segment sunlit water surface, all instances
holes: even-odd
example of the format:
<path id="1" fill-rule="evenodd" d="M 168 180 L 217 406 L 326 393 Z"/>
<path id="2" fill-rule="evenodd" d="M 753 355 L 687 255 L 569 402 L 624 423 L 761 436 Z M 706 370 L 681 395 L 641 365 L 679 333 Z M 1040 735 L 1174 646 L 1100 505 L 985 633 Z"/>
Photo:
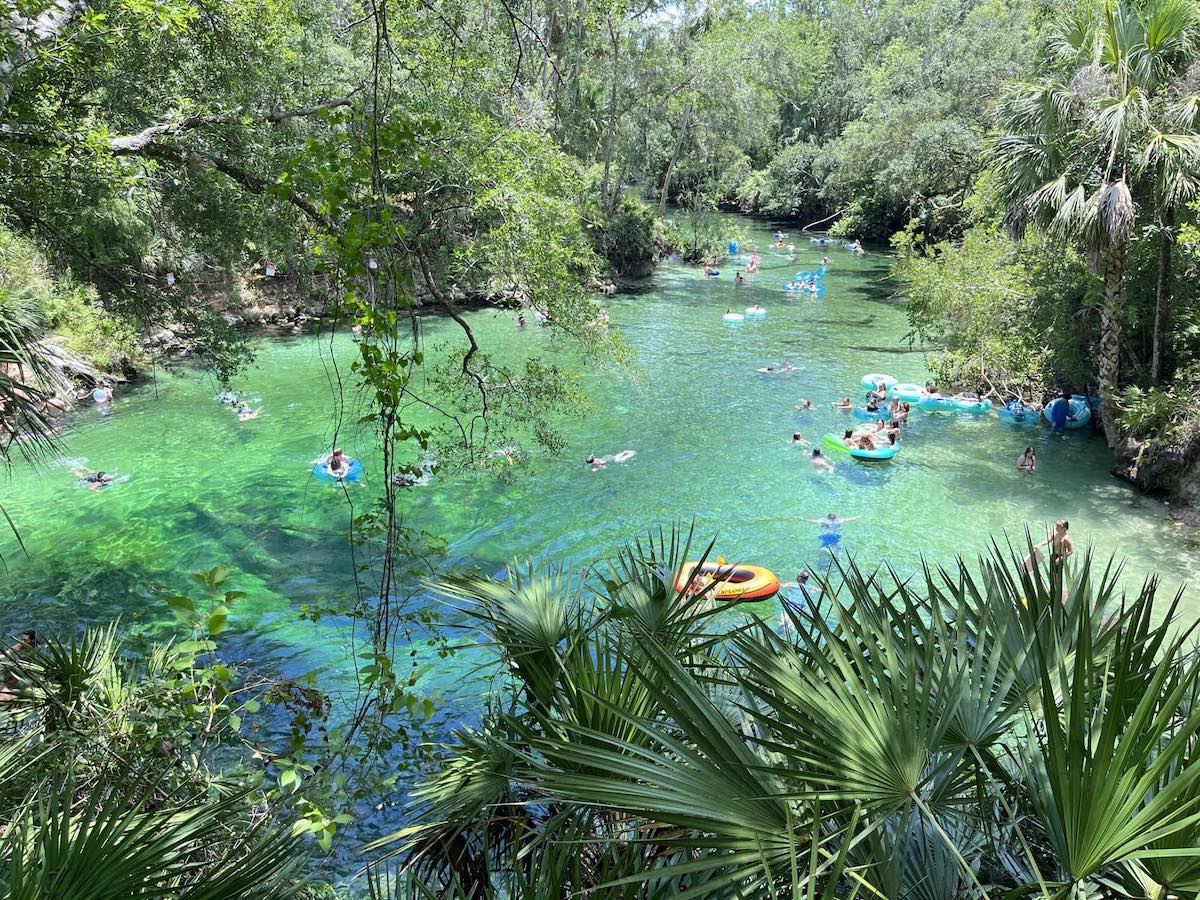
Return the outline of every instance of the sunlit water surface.
<path id="1" fill-rule="evenodd" d="M 601 366 L 582 377 L 592 404 L 583 420 L 563 422 L 567 449 L 558 457 L 538 452 L 510 482 L 482 476 L 439 478 L 402 499 L 406 522 L 447 537 L 450 563 L 501 574 L 507 560 L 558 557 L 588 562 L 653 525 L 694 520 L 701 535 L 718 534 L 721 555 L 771 567 L 787 580 L 801 567 L 825 567 L 812 520 L 830 511 L 863 518 L 846 526 L 843 549 L 865 563 L 888 559 L 901 573 L 915 571 L 923 554 L 937 562 L 984 551 L 992 534 L 1020 538 L 1026 525 L 1041 534 L 1053 518 L 1067 517 L 1077 544 L 1125 557 L 1129 582 L 1157 572 L 1172 591 L 1191 575 L 1195 550 L 1163 506 L 1114 479 L 1103 439 L 1004 425 L 993 416 L 913 414 L 899 457 L 886 464 L 838 459 L 834 474 L 820 474 L 788 439 L 796 429 L 816 444 L 849 421 L 830 402 L 847 395 L 861 397 L 860 376 L 882 370 L 905 381 L 924 382 L 923 356 L 908 349 L 903 301 L 886 280 L 887 258 L 878 251 L 859 259 L 834 248 L 823 297 L 795 300 L 780 289 L 790 272 L 814 267 L 822 252 L 802 239 L 795 263 L 769 249 L 766 229 L 739 219 L 744 244 L 763 247 L 765 268 L 750 285 L 734 288 L 728 269 L 712 281 L 685 264 L 666 263 L 640 293 L 617 296 L 609 304 L 612 323 L 634 354 L 630 370 Z M 0 550 L 7 564 L 0 593 L 0 625 L 9 629 L 121 618 L 148 628 L 171 621 L 162 599 L 191 573 L 220 564 L 231 567 L 230 585 L 248 593 L 233 617 L 236 651 L 285 674 L 324 668 L 336 680 L 346 651 L 341 620 L 303 621 L 296 614 L 302 604 L 324 603 L 351 585 L 352 565 L 345 536 L 350 512 L 342 491 L 310 477 L 310 461 L 328 446 L 335 418 L 332 386 L 340 378 L 352 384 L 353 343 L 344 335 L 262 341 L 253 369 L 236 387 L 262 402 L 263 416 L 243 425 L 213 399 L 217 388 L 207 375 L 159 371 L 151 383 L 120 392 L 110 412 L 82 411 L 66 436 L 68 460 L 36 471 L 19 464 L 1 490 L 2 506 L 19 526 L 26 553 L 0 528 Z M 516 328 L 512 315 L 478 310 L 467 315 L 482 344 L 507 359 L 562 350 L 547 330 Z M 424 686 L 459 692 L 450 709 L 468 720 L 479 706 L 476 693 L 461 691 L 480 655 L 463 653 L 453 660 L 425 659 Z M 351 400 L 339 442 L 365 463 L 366 477 L 349 492 L 359 513 L 377 493 L 382 478 L 371 436 L 351 424 L 363 410 Z M 99 493 L 78 487 L 68 466 L 82 462 L 129 478 Z M 593 474 L 583 457 L 634 449 L 631 461 Z M 768 309 L 764 319 L 727 327 L 721 314 L 758 302 Z M 1032 478 L 1018 474 L 1013 463 L 1027 443 L 1038 449 L 1039 468 Z M 433 323 L 426 344 L 462 339 L 452 326 Z M 787 363 L 800 367 L 794 374 L 761 375 L 756 368 Z M 1183 604 L 1189 618 L 1200 612 L 1194 595 Z M 805 396 L 816 410 L 801 414 L 793 406 Z"/>

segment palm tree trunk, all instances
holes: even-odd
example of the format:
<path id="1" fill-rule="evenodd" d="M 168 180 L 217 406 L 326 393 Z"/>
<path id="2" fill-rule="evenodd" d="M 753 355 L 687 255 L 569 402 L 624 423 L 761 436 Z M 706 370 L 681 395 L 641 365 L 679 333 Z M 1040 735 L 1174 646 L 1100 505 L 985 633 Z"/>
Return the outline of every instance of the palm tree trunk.
<path id="1" fill-rule="evenodd" d="M 665 208 L 668 198 L 670 182 L 685 140 L 689 126 L 692 108 L 692 104 L 689 99 L 684 105 L 677 142 L 664 175 L 660 196 L 659 213 L 660 217 L 665 214 Z"/>
<path id="2" fill-rule="evenodd" d="M 1116 396 L 1120 375 L 1120 347 L 1122 326 L 1121 317 L 1123 302 L 1123 273 L 1127 247 L 1122 242 L 1108 251 L 1104 273 L 1104 298 L 1100 313 L 1100 328 L 1097 363 L 1101 404 L 1101 419 L 1110 447 L 1116 445 L 1119 435 L 1119 411 L 1116 404 Z"/>
<path id="3" fill-rule="evenodd" d="M 1151 379 L 1154 384 L 1160 383 L 1162 372 L 1162 339 L 1169 315 L 1168 302 L 1170 291 L 1171 264 L 1174 240 L 1173 224 L 1174 220 L 1173 210 L 1168 209 L 1160 219 L 1161 237 L 1152 339 Z"/>

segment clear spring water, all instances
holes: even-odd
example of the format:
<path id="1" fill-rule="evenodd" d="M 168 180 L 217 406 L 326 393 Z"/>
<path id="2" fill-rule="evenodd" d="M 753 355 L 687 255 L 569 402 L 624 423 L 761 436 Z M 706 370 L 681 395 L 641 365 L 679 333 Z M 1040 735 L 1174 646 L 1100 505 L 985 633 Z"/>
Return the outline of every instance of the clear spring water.
<path id="1" fill-rule="evenodd" d="M 766 228 L 740 219 L 744 248 L 756 243 L 764 254 L 764 269 L 751 284 L 734 288 L 728 269 L 712 281 L 683 264 L 665 264 L 641 293 L 618 296 L 609 303 L 612 322 L 635 354 L 630 372 L 604 367 L 583 377 L 592 405 L 583 421 L 566 422 L 567 449 L 559 456 L 535 455 L 528 470 L 510 483 L 484 477 L 438 480 L 405 496 L 407 521 L 449 538 L 451 560 L 498 572 L 510 558 L 571 556 L 586 561 L 653 525 L 694 519 L 701 534 L 718 533 L 723 556 L 772 566 L 787 581 L 800 566 L 822 565 L 812 519 L 831 511 L 863 519 L 846 526 L 843 547 L 865 560 L 888 558 L 901 570 L 913 570 L 923 552 L 938 561 L 983 550 L 990 534 L 1042 531 L 1053 518 L 1068 517 L 1076 543 L 1126 557 L 1132 577 L 1158 572 L 1172 589 L 1190 575 L 1194 548 L 1161 506 L 1113 479 L 1103 440 L 1002 424 L 993 416 L 913 414 L 899 456 L 889 463 L 854 462 L 834 454 L 836 473 L 819 474 L 788 438 L 797 429 L 816 443 L 851 420 L 829 404 L 847 394 L 860 398 L 859 378 L 874 370 L 919 383 L 927 377 L 921 354 L 906 351 L 903 302 L 885 279 L 887 260 L 879 251 L 859 259 L 834 248 L 823 297 L 794 300 L 780 289 L 789 272 L 812 268 L 823 252 L 801 239 L 794 264 L 769 249 Z M 334 362 L 345 379 L 356 351 L 347 336 L 263 340 L 254 367 L 237 387 L 246 395 L 262 398 L 263 416 L 244 425 L 213 399 L 217 386 L 202 374 L 158 372 L 152 383 L 120 392 L 109 414 L 83 409 L 66 435 L 67 457 L 129 478 L 100 492 L 87 491 L 60 465 L 33 471 L 18 463 L 2 489 L 3 505 L 20 528 L 28 555 L 0 528 L 0 550 L 8 565 L 0 595 L 0 625 L 12 628 L 29 621 L 165 618 L 155 591 L 176 586 L 183 574 L 222 563 L 233 569 L 232 584 L 250 593 L 236 617 L 242 633 L 272 636 L 275 658 L 328 651 L 320 626 L 295 623 L 292 609 L 347 588 L 350 568 L 344 539 L 349 511 L 341 491 L 309 477 L 310 461 L 327 447 L 334 420 Z M 515 328 L 512 315 L 479 310 L 468 314 L 483 344 L 511 357 L 556 350 L 546 331 Z M 343 432 L 340 443 L 366 463 L 366 479 L 350 491 L 361 511 L 379 481 L 370 436 Z M 583 456 L 636 449 L 633 460 L 592 474 Z M 769 310 L 763 320 L 725 326 L 721 313 L 757 302 Z M 1037 447 L 1040 467 L 1032 478 L 1016 473 L 1013 462 L 1027 443 Z M 458 337 L 451 325 L 430 324 L 427 345 Z M 757 367 L 791 362 L 800 368 L 793 374 L 761 375 Z M 792 407 L 802 396 L 813 400 L 815 411 L 801 414 Z"/>
<path id="2" fill-rule="evenodd" d="M 718 552 L 730 559 L 767 565 L 788 581 L 800 567 L 826 566 L 811 520 L 831 511 L 862 519 L 846 525 L 842 549 L 867 562 L 889 559 L 900 571 L 914 571 L 922 553 L 937 561 L 984 551 L 990 535 L 1044 529 L 1056 517 L 1067 517 L 1077 544 L 1126 557 L 1131 580 L 1158 572 L 1172 591 L 1192 573 L 1195 548 L 1158 502 L 1143 497 L 1108 474 L 1111 462 L 1102 439 L 1002 424 L 993 416 L 913 414 L 899 456 L 889 463 L 859 463 L 840 456 L 834 474 L 820 474 L 788 439 L 796 429 L 816 443 L 849 420 L 829 404 L 846 395 L 861 397 L 860 376 L 878 370 L 915 383 L 927 377 L 921 354 L 907 351 L 903 301 L 886 280 L 887 260 L 881 251 L 859 258 L 834 248 L 823 297 L 794 300 L 780 289 L 790 272 L 814 267 L 822 252 L 801 238 L 795 262 L 771 250 L 765 227 L 739 220 L 744 245 L 763 248 L 764 270 L 751 284 L 734 288 L 729 268 L 713 281 L 683 264 L 666 263 L 640 293 L 618 296 L 609 303 L 612 322 L 635 355 L 631 371 L 602 367 L 583 376 L 592 405 L 583 421 L 566 421 L 567 450 L 558 456 L 533 454 L 529 468 L 509 483 L 489 477 L 439 478 L 404 495 L 406 522 L 448 537 L 450 562 L 499 573 L 511 558 L 569 557 L 588 562 L 649 527 L 694 519 L 701 535 L 719 534 Z M 340 665 L 345 649 L 339 621 L 299 621 L 296 608 L 349 589 L 352 570 L 345 537 L 350 511 L 340 490 L 310 477 L 310 461 L 328 447 L 334 416 L 334 363 L 345 379 L 356 350 L 347 335 L 266 340 L 238 391 L 261 399 L 264 415 L 244 425 L 214 399 L 216 384 L 203 374 L 158 372 L 152 383 L 120 392 L 109 413 L 81 410 L 66 438 L 68 457 L 128 478 L 98 493 L 78 487 L 68 464 L 33 470 L 18 464 L 2 487 L 2 505 L 20 528 L 27 554 L 0 528 L 0 550 L 7 564 L 0 591 L 0 626 L 8 629 L 120 618 L 150 626 L 171 621 L 162 599 L 190 573 L 222 563 L 233 570 L 229 585 L 248 592 L 232 619 L 240 651 L 286 673 Z M 468 315 L 481 343 L 507 357 L 558 351 L 548 331 L 516 328 L 513 315 L 478 310 Z M 348 428 L 338 441 L 366 464 L 366 478 L 348 492 L 361 512 L 381 483 L 370 436 Z M 474 664 L 468 655 L 449 662 L 430 659 L 426 685 L 448 687 Z M 593 474 L 583 457 L 634 449 L 633 460 Z M 764 319 L 727 327 L 721 314 L 757 302 L 768 308 Z M 1016 473 L 1014 461 L 1027 443 L 1037 447 L 1040 467 L 1032 478 Z M 430 323 L 427 344 L 461 339 L 452 324 Z M 794 374 L 761 375 L 757 367 L 791 362 L 800 368 Z M 813 400 L 815 412 L 799 413 L 793 408 L 802 396 Z M 1185 615 L 1200 614 L 1195 596 L 1185 600 Z"/>

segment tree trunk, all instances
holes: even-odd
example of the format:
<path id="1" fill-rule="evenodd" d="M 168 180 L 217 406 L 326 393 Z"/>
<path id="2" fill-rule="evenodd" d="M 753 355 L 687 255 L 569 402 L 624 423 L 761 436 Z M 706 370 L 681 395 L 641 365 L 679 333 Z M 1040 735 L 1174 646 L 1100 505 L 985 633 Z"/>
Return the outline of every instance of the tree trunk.
<path id="1" fill-rule="evenodd" d="M 1123 272 L 1127 247 L 1124 243 L 1110 249 L 1107 255 L 1104 273 L 1104 297 L 1100 312 L 1100 327 L 1097 362 L 1101 407 L 1101 419 L 1110 448 L 1115 446 L 1120 436 L 1119 413 L 1116 403 L 1120 374 L 1120 349 L 1122 325 L 1121 320 L 1123 301 Z"/>
<path id="2" fill-rule="evenodd" d="M 684 144 L 689 126 L 692 108 L 692 104 L 689 99 L 684 105 L 677 142 L 664 175 L 660 196 L 659 217 L 664 215 L 669 192 L 669 188 L 674 169 L 676 165 Z"/>
<path id="3" fill-rule="evenodd" d="M 1162 376 L 1162 339 L 1169 317 L 1169 304 L 1172 254 L 1174 242 L 1174 215 L 1172 210 L 1168 210 L 1160 217 L 1161 237 L 1156 288 L 1156 298 L 1152 337 L 1151 379 L 1154 384 L 1159 384 Z"/>
<path id="4" fill-rule="evenodd" d="M 606 216 L 611 214 L 615 207 L 614 197 L 610 192 L 612 158 L 616 139 L 618 82 L 619 78 L 619 29 L 614 27 L 610 16 L 608 26 L 612 51 L 612 79 L 610 89 L 607 130 L 604 153 L 604 167 L 601 191 L 602 206 Z"/>

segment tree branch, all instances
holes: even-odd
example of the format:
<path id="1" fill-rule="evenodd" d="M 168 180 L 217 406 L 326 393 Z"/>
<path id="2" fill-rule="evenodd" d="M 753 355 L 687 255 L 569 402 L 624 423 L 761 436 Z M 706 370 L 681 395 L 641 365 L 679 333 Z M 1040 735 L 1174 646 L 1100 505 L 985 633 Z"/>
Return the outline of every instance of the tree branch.
<path id="1" fill-rule="evenodd" d="M 174 122 L 170 127 L 153 126 L 136 135 L 110 138 L 106 146 L 114 156 L 142 156 L 183 165 L 193 168 L 209 168 L 220 172 L 253 193 L 266 195 L 276 190 L 275 183 L 227 159 L 205 151 L 186 149 L 156 142 L 155 138 L 179 131 Z M 0 124 L 0 141 L 8 141 L 43 147 L 75 146 L 83 143 L 69 134 L 33 126 Z M 289 189 L 280 195 L 316 224 L 329 229 L 336 227 L 333 220 L 308 199 L 295 191 Z M 181 119 L 185 128 L 197 127 Z"/>
<path id="2" fill-rule="evenodd" d="M 4 19 L 0 27 L 0 32 L 6 40 L 11 41 L 12 47 L 0 61 L 0 111 L 6 109 L 11 96 L 15 74 L 22 67 L 34 59 L 39 48 L 55 39 L 59 33 L 77 20 L 87 8 L 87 0 L 57 0 L 48 8 L 33 18 L 20 15 L 14 0 L 4 0 L 0 5 L 4 12 Z"/>

